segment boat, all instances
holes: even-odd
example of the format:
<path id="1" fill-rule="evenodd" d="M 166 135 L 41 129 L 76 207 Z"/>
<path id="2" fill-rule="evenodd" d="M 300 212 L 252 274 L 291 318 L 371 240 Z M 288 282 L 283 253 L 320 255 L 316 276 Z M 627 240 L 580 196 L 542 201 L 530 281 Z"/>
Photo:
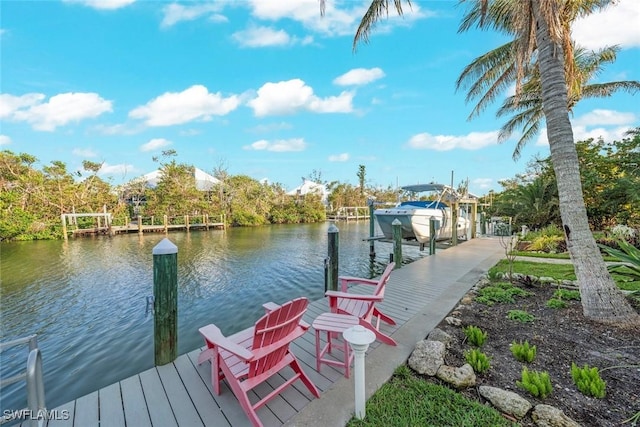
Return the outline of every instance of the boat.
<path id="1" fill-rule="evenodd" d="M 451 239 L 452 235 L 452 224 L 451 204 L 461 199 L 457 192 L 451 187 L 443 184 L 431 183 L 405 186 L 400 189 L 415 193 L 428 192 L 435 195 L 435 200 L 412 200 L 402 202 L 391 208 L 379 208 L 374 211 L 374 215 L 385 238 L 393 239 L 392 222 L 397 219 L 401 224 L 402 238 L 406 240 L 414 240 L 422 244 L 429 243 L 431 238 L 430 231 L 430 219 L 434 218 L 436 222 L 436 241 Z M 456 228 L 458 238 L 467 238 L 470 227 L 470 220 L 459 213 Z"/>

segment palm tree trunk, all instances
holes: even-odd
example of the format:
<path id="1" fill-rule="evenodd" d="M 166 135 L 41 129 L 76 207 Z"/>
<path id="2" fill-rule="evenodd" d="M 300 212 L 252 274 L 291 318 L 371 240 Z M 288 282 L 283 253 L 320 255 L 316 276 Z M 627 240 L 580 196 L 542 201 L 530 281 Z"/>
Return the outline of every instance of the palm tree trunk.
<path id="1" fill-rule="evenodd" d="M 608 323 L 625 324 L 640 323 L 640 317 L 624 298 L 609 273 L 590 230 L 584 202 L 577 155 L 567 105 L 567 90 L 564 71 L 562 46 L 554 42 L 550 36 L 549 28 L 541 12 L 540 0 L 531 0 L 537 26 L 536 37 L 538 52 L 538 64 L 541 77 L 543 108 L 546 119 L 547 131 L 553 167 L 557 178 L 560 211 L 568 247 L 579 284 L 584 315 L 588 318 Z"/>

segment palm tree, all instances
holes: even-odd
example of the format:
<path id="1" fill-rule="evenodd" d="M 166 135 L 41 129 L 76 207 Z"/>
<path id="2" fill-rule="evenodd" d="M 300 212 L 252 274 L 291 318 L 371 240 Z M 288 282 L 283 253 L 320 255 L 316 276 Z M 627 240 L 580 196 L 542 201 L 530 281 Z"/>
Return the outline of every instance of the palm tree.
<path id="1" fill-rule="evenodd" d="M 485 54 L 476 59 L 463 70 L 456 83 L 456 89 L 468 88 L 467 101 L 480 98 L 469 117 L 470 119 L 478 115 L 490 104 L 496 100 L 513 81 L 514 75 L 513 41 Z M 540 93 L 540 72 L 536 66 L 527 77 L 520 94 L 507 97 L 497 113 L 498 117 L 510 117 L 500 130 L 499 142 L 506 142 L 516 129 L 523 128 L 523 132 L 514 150 L 513 159 L 518 160 L 524 147 L 539 132 L 544 115 Z M 618 91 L 625 91 L 632 94 L 640 90 L 640 81 L 622 81 L 588 84 L 590 80 L 602 71 L 604 64 L 614 62 L 619 48 L 615 46 L 604 48 L 598 51 L 591 51 L 581 48 L 574 48 L 574 78 L 576 82 L 568 87 L 577 89 L 568 94 L 569 103 L 568 107 L 570 112 L 578 101 L 586 98 L 607 97 Z M 465 21 L 460 30 L 465 31 L 470 28 L 471 22 Z"/>
<path id="2" fill-rule="evenodd" d="M 507 29 L 514 39 L 510 47 L 514 60 L 511 76 L 515 76 L 516 96 L 524 93 L 522 89 L 533 65 L 538 68 L 540 84 L 540 97 L 545 118 L 552 162 L 558 185 L 559 207 L 568 248 L 580 287 L 584 315 L 588 318 L 604 322 L 622 324 L 640 324 L 640 317 L 622 296 L 607 269 L 589 227 L 583 196 L 578 161 L 569 114 L 569 90 L 578 90 L 575 86 L 574 71 L 573 48 L 570 36 L 570 25 L 576 17 L 585 15 L 609 4 L 609 0 L 468 0 L 473 5 L 465 19 L 476 23 L 481 28 Z M 390 0 L 373 0 L 362 19 L 354 39 L 354 49 L 361 40 L 367 41 L 374 24 L 388 13 Z M 402 0 L 393 0 L 396 11 L 402 15 Z M 325 1 L 321 0 L 321 11 Z"/>

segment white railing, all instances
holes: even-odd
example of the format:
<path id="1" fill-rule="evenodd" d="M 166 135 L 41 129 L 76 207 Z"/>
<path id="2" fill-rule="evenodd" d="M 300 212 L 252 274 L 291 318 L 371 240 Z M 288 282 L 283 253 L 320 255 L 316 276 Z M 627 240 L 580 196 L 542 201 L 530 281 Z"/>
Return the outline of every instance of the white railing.
<path id="1" fill-rule="evenodd" d="M 4 410 L 0 420 L 0 424 L 19 419 L 25 419 L 30 420 L 32 426 L 42 425 L 46 418 L 46 412 L 44 387 L 42 371 L 42 357 L 37 344 L 37 336 L 35 334 L 4 343 L 0 343 L 0 353 L 8 348 L 20 345 L 28 344 L 29 348 L 29 352 L 26 365 L 26 371 L 14 376 L 4 379 L 0 379 L 0 389 L 8 385 L 24 380 L 26 380 L 27 392 L 27 408 L 15 411 L 9 410 Z"/>

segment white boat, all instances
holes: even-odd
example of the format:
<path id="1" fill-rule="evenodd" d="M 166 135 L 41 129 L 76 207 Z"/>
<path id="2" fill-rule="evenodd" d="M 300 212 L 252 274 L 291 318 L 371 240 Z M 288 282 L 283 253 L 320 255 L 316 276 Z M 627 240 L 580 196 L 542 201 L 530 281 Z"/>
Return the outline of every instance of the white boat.
<path id="1" fill-rule="evenodd" d="M 430 220 L 433 216 L 436 221 L 436 240 L 444 240 L 452 238 L 452 218 L 450 204 L 461 198 L 452 187 L 441 184 L 431 183 L 429 184 L 420 184 L 401 187 L 402 190 L 413 192 L 429 192 L 437 194 L 435 200 L 423 201 L 416 200 L 402 202 L 392 208 L 378 208 L 374 212 L 377 222 L 385 238 L 393 239 L 392 223 L 396 218 L 401 222 L 402 238 L 408 240 L 415 240 L 421 243 L 430 243 Z M 457 220 L 457 236 L 462 239 L 467 237 L 471 222 L 459 212 Z"/>

